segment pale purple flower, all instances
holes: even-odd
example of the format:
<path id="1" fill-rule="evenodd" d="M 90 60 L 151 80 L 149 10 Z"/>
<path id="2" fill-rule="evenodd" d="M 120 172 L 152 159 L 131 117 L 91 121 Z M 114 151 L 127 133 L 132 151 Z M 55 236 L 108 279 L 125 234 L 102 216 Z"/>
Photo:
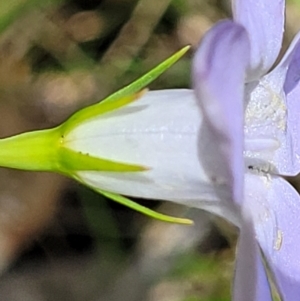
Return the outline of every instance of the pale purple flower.
<path id="1" fill-rule="evenodd" d="M 221 21 L 207 33 L 195 55 L 193 63 L 193 90 L 163 90 L 137 94 L 123 92 L 95 106 L 78 112 L 63 124 L 53 129 L 28 133 L 1 140 L 1 166 L 34 170 L 56 171 L 74 178 L 95 190 L 110 196 L 116 200 L 114 193 L 152 199 L 168 200 L 203 209 L 223 217 L 235 224 L 241 230 L 238 245 L 233 296 L 235 301 L 267 301 L 272 300 L 269 282 L 266 271 L 268 267 L 283 301 L 300 301 L 300 198 L 298 193 L 282 176 L 296 176 L 300 170 L 300 33 L 295 39 L 280 63 L 270 71 L 280 51 L 283 33 L 285 1 L 281 0 L 232 0 L 234 20 Z M 126 204 L 132 204 L 125 199 Z"/>
<path id="2" fill-rule="evenodd" d="M 239 225 L 241 234 L 238 249 L 234 294 L 235 300 L 271 300 L 267 279 L 260 252 L 255 242 L 256 238 L 276 283 L 283 300 L 300 300 L 300 198 L 295 189 L 281 176 L 294 176 L 300 172 L 300 51 L 299 35 L 296 37 L 283 59 L 271 72 L 267 73 L 276 59 L 281 46 L 284 18 L 284 1 L 276 0 L 253 1 L 249 0 L 233 1 L 234 21 L 222 21 L 210 30 L 203 40 L 194 60 L 193 71 L 193 81 L 198 101 L 203 117 L 203 122 L 199 140 L 199 157 L 211 181 L 215 183 L 216 191 L 221 187 L 227 187 L 227 194 L 220 197 L 229 204 L 234 203 L 241 211 L 241 220 Z"/>
<path id="3" fill-rule="evenodd" d="M 89 186 L 117 193 L 147 198 L 169 200 L 204 209 L 224 217 L 240 227 L 240 239 L 238 245 L 234 293 L 234 299 L 238 301 L 258 300 L 267 301 L 272 299 L 263 258 L 270 269 L 283 300 L 300 300 L 300 198 L 297 192 L 282 176 L 286 175 L 293 176 L 300 172 L 300 98 L 300 44 L 297 36 L 283 59 L 272 71 L 268 73 L 278 55 L 282 41 L 284 18 L 284 0 L 237 0 L 233 1 L 234 21 L 222 21 L 210 30 L 204 38 L 195 56 L 193 64 L 193 76 L 194 90 L 168 90 L 148 92 L 139 101 L 84 122 L 65 136 L 64 147 L 96 157 L 149 167 L 148 170 L 137 172 L 108 172 L 96 170 L 74 170 L 74 177 Z"/>

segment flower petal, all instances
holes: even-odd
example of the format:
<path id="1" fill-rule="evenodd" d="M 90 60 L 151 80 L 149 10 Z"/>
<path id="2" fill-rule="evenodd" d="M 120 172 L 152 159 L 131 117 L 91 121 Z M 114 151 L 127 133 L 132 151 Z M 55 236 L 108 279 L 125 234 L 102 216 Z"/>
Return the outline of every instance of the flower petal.
<path id="1" fill-rule="evenodd" d="M 249 56 L 249 43 L 246 31 L 239 25 L 230 21 L 222 21 L 217 24 L 206 34 L 201 45 L 196 53 L 193 64 L 193 82 L 199 105 L 203 114 L 203 124 L 199 138 L 199 157 L 207 173 L 212 181 L 218 186 L 226 186 L 228 190 L 228 194 L 226 198 L 238 202 L 242 202 L 243 180 L 243 149 L 244 145 L 243 138 L 243 118 L 244 112 L 243 103 L 245 71 L 248 64 Z"/>
<path id="2" fill-rule="evenodd" d="M 300 170 L 300 114 L 300 85 L 298 84 L 296 88 L 293 89 L 287 97 L 288 116 L 287 119 L 286 142 L 282 146 L 279 153 L 277 155 L 277 162 L 278 168 L 280 173 L 286 175 L 295 175 L 299 174 Z M 288 161 L 285 165 L 281 163 L 284 161 Z"/>
<path id="3" fill-rule="evenodd" d="M 234 0 L 232 3 L 234 19 L 237 22 L 243 25 L 248 31 L 251 45 L 251 63 L 248 75 L 248 81 L 257 79 L 268 71 L 275 61 L 279 53 L 281 46 L 284 28 L 284 18 L 285 0 Z"/>
<path id="4" fill-rule="evenodd" d="M 237 301 L 243 300 L 244 301 L 272 301 L 270 286 L 267 277 L 264 265 L 263 264 L 260 252 L 251 223 L 246 223 L 246 220 L 240 230 L 240 235 L 237 248 L 237 253 L 235 275 L 233 294 L 233 299 Z"/>
<path id="5" fill-rule="evenodd" d="M 248 103 L 246 111 L 246 122 L 245 131 L 247 142 L 246 149 L 249 149 L 255 140 L 266 141 L 266 139 L 278 143 L 269 143 L 268 145 L 260 143 L 260 148 L 263 145 L 270 146 L 252 153 L 249 151 L 246 155 L 266 162 L 270 162 L 275 168 L 274 172 L 284 175 L 297 175 L 300 171 L 300 103 L 299 99 L 300 93 L 300 87 L 299 83 L 300 77 L 300 34 L 298 34 L 293 41 L 286 54 L 277 67 L 269 74 L 263 77 L 255 88 L 251 93 L 251 99 Z"/>
<path id="6" fill-rule="evenodd" d="M 275 281 L 284 300 L 298 300 L 300 295 L 300 222 L 299 218 L 300 214 L 300 199 L 299 195 L 293 187 L 286 181 L 280 177 L 263 174 L 246 174 L 245 181 L 245 205 L 252 216 L 256 232 L 257 238 L 269 266 L 274 275 Z"/>
<path id="7" fill-rule="evenodd" d="M 282 72 L 285 76 L 284 87 L 284 91 L 287 96 L 299 83 L 300 79 L 300 34 L 299 32 L 292 42 L 289 48 L 284 57 L 280 63 L 275 70 L 278 69 L 288 69 L 287 70 L 283 70 L 287 72 Z"/>
<path id="8" fill-rule="evenodd" d="M 99 116 L 80 125 L 68 134 L 65 138 L 65 146 L 78 152 L 87 153 L 92 156 L 115 161 L 145 166 L 150 169 L 140 172 L 110 172 L 84 171 L 76 172 L 76 176 L 80 178 L 83 183 L 104 190 L 126 195 L 145 198 L 171 200 L 185 203 L 185 201 L 212 200 L 219 202 L 219 199 L 205 172 L 199 162 L 197 150 L 198 132 L 201 126 L 202 118 L 197 106 L 193 91 L 189 90 L 163 90 L 148 92 L 137 101 L 119 109 Z"/>
<path id="9" fill-rule="evenodd" d="M 299 101 L 300 94 L 300 83 L 299 85 L 300 77 L 300 32 L 295 38 L 290 47 L 283 61 L 279 66 L 280 67 L 287 63 L 287 71 L 284 84 L 284 90 L 286 94 L 286 100 L 288 113 L 287 120 L 286 140 L 277 156 L 278 168 L 281 173 L 287 175 L 297 175 L 300 171 L 300 99 Z M 281 164 L 283 158 L 289 158 L 284 160 L 288 162 L 285 165 Z"/>

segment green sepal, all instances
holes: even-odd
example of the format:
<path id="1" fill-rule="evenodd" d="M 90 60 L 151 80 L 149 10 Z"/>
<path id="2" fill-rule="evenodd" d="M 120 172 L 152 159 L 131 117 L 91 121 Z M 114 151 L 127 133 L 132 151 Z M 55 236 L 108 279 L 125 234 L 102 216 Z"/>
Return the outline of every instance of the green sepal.
<path id="1" fill-rule="evenodd" d="M 164 61 L 147 73 L 138 79 L 127 86 L 123 88 L 112 94 L 102 101 L 103 102 L 107 102 L 114 101 L 119 98 L 124 96 L 133 94 L 145 88 L 146 87 L 153 81 L 163 73 L 175 63 L 190 49 L 190 46 L 186 46 L 180 50 L 170 57 Z"/>
<path id="2" fill-rule="evenodd" d="M 167 59 L 150 71 L 132 83 L 120 90 L 114 93 L 106 98 L 100 102 L 85 108 L 77 112 L 68 119 L 65 123 L 61 125 L 64 129 L 65 133 L 68 133 L 81 123 L 87 120 L 108 112 L 115 110 L 132 102 L 140 97 L 143 89 L 169 68 L 175 63 L 189 50 L 190 46 L 187 46 L 182 49 Z"/>
<path id="3" fill-rule="evenodd" d="M 189 219 L 170 216 L 154 211 L 131 200 L 123 196 L 109 192 L 91 187 L 89 188 L 91 188 L 99 193 L 112 200 L 123 205 L 152 218 L 165 222 L 172 223 L 188 225 L 193 225 L 193 221 Z"/>
<path id="4" fill-rule="evenodd" d="M 65 134 L 69 133 L 71 130 L 79 124 L 91 118 L 113 111 L 129 104 L 141 97 L 145 90 L 143 90 L 136 93 L 129 95 L 124 96 L 119 98 L 112 102 L 101 102 L 91 106 L 84 108 L 77 112 L 68 119 L 65 123 L 61 125 Z"/>
<path id="5" fill-rule="evenodd" d="M 65 147 L 60 147 L 58 154 L 60 169 L 66 173 L 70 173 L 78 171 L 91 171 L 126 172 L 139 172 L 144 171 L 149 169 L 148 167 L 132 164 L 122 163 L 120 162 L 94 157 L 86 153 L 74 151 Z"/>

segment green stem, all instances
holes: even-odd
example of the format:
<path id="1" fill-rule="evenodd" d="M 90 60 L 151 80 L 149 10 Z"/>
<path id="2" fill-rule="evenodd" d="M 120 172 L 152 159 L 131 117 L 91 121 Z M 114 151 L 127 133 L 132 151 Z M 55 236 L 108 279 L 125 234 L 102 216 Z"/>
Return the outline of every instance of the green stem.
<path id="1" fill-rule="evenodd" d="M 0 139 L 0 166 L 5 167 L 25 170 L 40 171 L 59 171 L 59 168 L 57 160 L 57 151 L 59 148 L 57 147 L 61 140 L 59 128 L 53 128 L 39 131 L 35 131 L 21 134 L 8 138 Z"/>

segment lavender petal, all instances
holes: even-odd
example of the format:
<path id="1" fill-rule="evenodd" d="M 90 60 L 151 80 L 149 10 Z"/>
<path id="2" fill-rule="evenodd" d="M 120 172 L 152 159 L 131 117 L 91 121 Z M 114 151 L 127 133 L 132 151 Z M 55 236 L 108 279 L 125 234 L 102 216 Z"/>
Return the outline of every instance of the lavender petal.
<path id="1" fill-rule="evenodd" d="M 259 247 L 255 238 L 255 234 L 251 222 L 246 222 L 246 219 L 242 227 L 241 227 L 237 250 L 236 266 L 233 293 L 233 299 L 237 301 L 243 300 L 244 301 L 272 301 L 270 287 L 264 266 L 262 260 Z"/>
<path id="2" fill-rule="evenodd" d="M 285 0 L 234 0 L 232 3 L 234 19 L 237 22 L 243 25 L 248 31 L 251 45 L 251 60 L 250 69 L 248 73 L 248 81 L 257 79 L 268 71 L 275 61 L 279 53 L 281 46 L 284 28 L 284 18 Z"/>
<path id="3" fill-rule="evenodd" d="M 193 82 L 198 103 L 203 115 L 203 123 L 199 138 L 199 158 L 212 182 L 217 186 L 226 186 L 228 189 L 228 196 L 221 195 L 223 199 L 233 200 L 237 203 L 242 202 L 243 188 L 243 146 L 244 148 L 243 135 L 244 112 L 243 103 L 245 71 L 249 60 L 249 43 L 247 34 L 243 27 L 231 21 L 222 21 L 217 24 L 207 33 L 194 57 L 193 66 Z"/>
<path id="4" fill-rule="evenodd" d="M 279 95 L 283 98 L 285 109 L 287 112 L 284 125 L 283 127 L 273 126 L 273 131 L 279 130 L 282 134 L 278 137 L 280 141 L 281 147 L 276 151 L 275 156 L 272 160 L 277 169 L 279 174 L 292 176 L 297 175 L 300 171 L 300 103 L 299 99 L 300 95 L 300 33 L 294 39 L 284 57 L 275 69 L 269 74 L 265 76 L 271 88 Z M 276 111 L 277 116 L 281 108 L 277 106 Z"/>
<path id="5" fill-rule="evenodd" d="M 300 295 L 300 222 L 299 218 L 300 214 L 300 197 L 296 190 L 286 181 L 280 177 L 276 176 L 260 174 L 246 174 L 245 181 L 245 207 L 252 216 L 257 238 L 268 264 L 272 272 L 280 294 L 283 300 L 298 300 Z"/>

